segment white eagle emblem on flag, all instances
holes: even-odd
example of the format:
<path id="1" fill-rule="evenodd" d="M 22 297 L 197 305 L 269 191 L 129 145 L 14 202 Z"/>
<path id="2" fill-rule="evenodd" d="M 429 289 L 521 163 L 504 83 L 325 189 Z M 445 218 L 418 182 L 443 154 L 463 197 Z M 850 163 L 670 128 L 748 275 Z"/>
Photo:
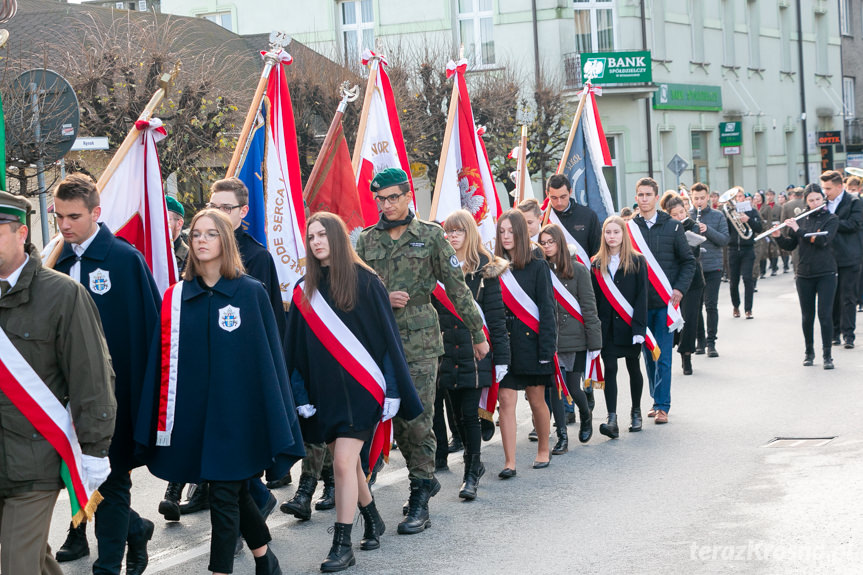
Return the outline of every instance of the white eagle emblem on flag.
<path id="1" fill-rule="evenodd" d="M 98 268 L 89 274 L 89 288 L 92 293 L 99 295 L 105 295 L 111 288 L 111 283 L 110 276 L 108 271 Z"/>
<path id="2" fill-rule="evenodd" d="M 219 310 L 219 326 L 226 331 L 231 332 L 237 329 L 241 324 L 240 309 L 229 305 Z"/>

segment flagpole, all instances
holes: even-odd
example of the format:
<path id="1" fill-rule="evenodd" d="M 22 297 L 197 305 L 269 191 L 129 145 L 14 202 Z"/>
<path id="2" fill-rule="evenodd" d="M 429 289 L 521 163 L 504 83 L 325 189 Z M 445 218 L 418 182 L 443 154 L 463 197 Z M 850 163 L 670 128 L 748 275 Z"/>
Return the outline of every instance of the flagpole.
<path id="1" fill-rule="evenodd" d="M 100 193 L 119 167 L 126 155 L 139 138 L 141 132 L 134 124 L 130 131 L 115 153 L 108 165 L 96 182 L 96 190 Z M 149 101 L 140 115 L 137 121 L 149 121 L 156 110 L 166 95 L 168 89 L 179 71 L 179 64 L 177 64 L 170 73 L 163 74 L 159 79 L 159 87 Z M 58 260 L 64 246 L 64 239 L 58 234 L 55 238 L 57 243 L 43 264 L 44 267 L 53 268 Z"/>
<path id="2" fill-rule="evenodd" d="M 446 164 L 451 136 L 458 107 L 458 64 L 456 64 L 456 69 L 453 74 L 453 86 L 449 104 L 448 116 L 436 178 L 436 182 L 433 192 L 433 200 L 430 210 L 429 221 L 435 221 Z M 464 45 L 460 46 L 459 60 L 462 60 L 464 56 Z"/>
<path id="3" fill-rule="evenodd" d="M 322 146 L 306 184 L 303 194 L 304 200 L 308 200 L 312 190 L 317 181 L 318 176 L 322 168 L 323 158 L 326 152 L 331 147 L 337 128 L 341 123 L 345 111 L 348 103 L 357 100 L 359 93 L 359 89 L 356 85 L 352 88 L 348 88 L 349 84 L 346 81 L 341 88 L 342 97 L 324 140 Z"/>
<path id="4" fill-rule="evenodd" d="M 526 177 L 527 167 L 527 161 L 526 157 L 527 153 L 527 125 L 522 125 L 520 142 L 519 147 L 519 153 L 517 161 L 518 177 L 518 186 L 516 196 L 516 205 L 520 204 L 525 198 Z"/>
<path id="5" fill-rule="evenodd" d="M 359 165 L 361 161 L 362 149 L 368 118 L 371 102 L 376 84 L 381 57 L 374 53 L 369 60 L 369 74 L 364 96 L 363 104 L 352 159 L 352 165 L 355 175 L 358 171 Z"/>

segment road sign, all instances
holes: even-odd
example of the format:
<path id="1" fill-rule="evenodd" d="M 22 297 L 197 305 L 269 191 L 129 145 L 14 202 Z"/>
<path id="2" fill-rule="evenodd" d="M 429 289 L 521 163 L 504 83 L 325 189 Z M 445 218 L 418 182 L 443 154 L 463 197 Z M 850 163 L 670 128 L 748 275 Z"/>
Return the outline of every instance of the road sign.
<path id="1" fill-rule="evenodd" d="M 675 154 L 671 161 L 667 164 L 667 168 L 679 178 L 688 167 L 689 163 L 677 154 Z"/>
<path id="2" fill-rule="evenodd" d="M 740 153 L 740 146 L 727 146 L 722 148 L 723 152 L 723 155 L 729 156 L 732 155 L 739 155 Z"/>
<path id="3" fill-rule="evenodd" d="M 738 147 L 742 145 L 742 123 L 738 121 L 736 122 L 719 122 L 719 139 L 721 147 L 732 146 L 736 146 Z"/>
<path id="4" fill-rule="evenodd" d="M 71 148 L 72 151 L 91 150 L 109 150 L 109 141 L 108 137 L 78 137 Z"/>

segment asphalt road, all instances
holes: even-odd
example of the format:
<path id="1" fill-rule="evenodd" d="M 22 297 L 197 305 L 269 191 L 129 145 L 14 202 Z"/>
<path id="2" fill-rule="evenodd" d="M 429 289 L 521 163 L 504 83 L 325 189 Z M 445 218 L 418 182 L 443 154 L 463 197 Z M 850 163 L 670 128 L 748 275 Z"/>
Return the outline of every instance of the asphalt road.
<path id="1" fill-rule="evenodd" d="M 402 458 L 396 451 L 373 491 L 387 526 L 380 551 L 359 552 L 362 522 L 356 522 L 353 533 L 357 563 L 348 573 L 610 573 L 859 573 L 863 562 L 863 445 L 860 422 L 863 415 L 863 349 L 834 349 L 835 371 L 823 372 L 819 356 L 814 367 L 802 368 L 803 347 L 797 300 L 791 273 L 759 281 L 752 320 L 732 319 L 727 284 L 721 286 L 718 358 L 694 357 L 695 375 L 683 377 L 677 355 L 674 359 L 670 424 L 658 427 L 646 417 L 643 433 L 628 433 L 628 392 L 620 393 L 621 438 L 612 441 L 598 434 L 597 426 L 607 411 L 600 393 L 594 415 L 595 437 L 585 446 L 575 442 L 568 454 L 554 458 L 546 470 L 531 470 L 536 445 L 526 441 L 531 418 L 525 401 L 519 405 L 518 478 L 504 482 L 496 478 L 504 460 L 499 435 L 483 447 L 487 469 L 477 501 L 466 503 L 457 498 L 463 468 L 460 454 L 450 456 L 451 472 L 439 474 L 444 489 L 431 501 L 432 528 L 421 534 L 406 537 L 395 534 L 408 484 Z M 134 473 L 133 506 L 157 525 L 150 547 L 150 573 L 181 575 L 206 572 L 209 548 L 209 514 L 186 516 L 178 523 L 166 523 L 156 510 L 166 485 L 140 469 Z M 274 549 L 285 573 L 316 573 L 329 548 L 334 511 L 316 513 L 304 524 L 276 510 L 269 520 Z M 68 502 L 60 501 L 55 512 L 50 541 L 55 550 L 63 541 L 69 516 Z M 765 447 L 775 437 L 836 437 L 823 446 Z M 90 528 L 91 558 L 63 565 L 65 574 L 89 574 L 97 543 Z M 235 574 L 254 574 L 254 562 L 247 549 L 235 562 Z M 280 502 L 292 496 L 293 485 L 275 492 Z M 644 413 L 651 407 L 645 388 Z"/>

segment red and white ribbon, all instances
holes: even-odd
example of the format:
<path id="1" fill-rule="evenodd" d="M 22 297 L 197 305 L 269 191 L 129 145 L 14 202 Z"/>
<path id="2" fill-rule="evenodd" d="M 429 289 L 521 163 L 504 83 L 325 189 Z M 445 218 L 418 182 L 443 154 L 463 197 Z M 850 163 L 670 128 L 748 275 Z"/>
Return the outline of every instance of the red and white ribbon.
<path id="1" fill-rule="evenodd" d="M 161 320 L 161 374 L 156 446 L 170 446 L 173 428 L 176 403 L 179 350 L 180 322 L 183 286 L 185 282 L 181 281 L 168 288 L 162 301 Z"/>
<path id="2" fill-rule="evenodd" d="M 278 50 L 274 52 L 263 51 L 259 52 L 264 60 L 269 55 L 274 57 L 280 61 L 284 65 L 290 65 L 293 60 L 292 56 L 286 51 L 282 49 L 278 49 Z"/>
<path id="3" fill-rule="evenodd" d="M 600 288 L 607 300 L 628 325 L 632 326 L 632 317 L 634 312 L 634 308 L 623 295 L 612 279 L 608 272 L 601 273 L 598 268 L 593 268 L 594 275 Z M 660 350 L 657 344 L 654 336 L 648 327 L 646 326 L 645 345 L 651 353 L 655 362 L 659 358 Z"/>
<path id="4" fill-rule="evenodd" d="M 646 257 L 648 268 L 648 277 L 652 285 L 668 308 L 667 315 L 667 322 L 669 333 L 683 329 L 684 321 L 677 306 L 673 305 L 671 301 L 673 290 L 670 282 L 644 238 L 638 225 L 633 219 L 626 223 L 629 234 L 638 251 Z"/>
<path id="5" fill-rule="evenodd" d="M 576 250 L 576 257 L 579 262 L 588 267 L 591 265 L 590 258 L 586 250 L 571 234 L 562 223 L 555 211 L 551 206 L 548 206 L 549 222 L 558 226 L 562 231 L 567 244 L 570 244 L 574 246 Z"/>
<path id="6" fill-rule="evenodd" d="M 449 78 L 453 76 L 457 72 L 462 73 L 462 74 L 466 71 L 468 63 L 466 59 L 463 58 L 455 62 L 451 60 L 447 63 L 446 70 L 446 77 Z"/>
<path id="7" fill-rule="evenodd" d="M 382 56 L 377 54 L 369 49 L 365 49 L 362 55 L 361 64 L 366 67 L 372 59 L 377 59 L 381 64 L 388 65 L 388 61 Z"/>

